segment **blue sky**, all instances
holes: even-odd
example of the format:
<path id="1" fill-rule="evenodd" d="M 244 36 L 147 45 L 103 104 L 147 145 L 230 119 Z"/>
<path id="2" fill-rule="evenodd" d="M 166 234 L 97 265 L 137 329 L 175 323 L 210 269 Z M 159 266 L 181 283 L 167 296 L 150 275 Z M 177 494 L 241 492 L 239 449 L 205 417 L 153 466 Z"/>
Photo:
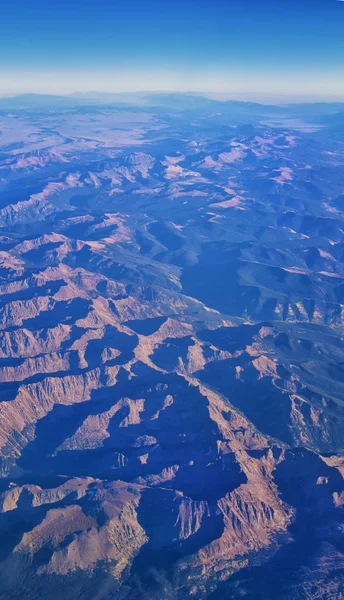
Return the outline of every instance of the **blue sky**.
<path id="1" fill-rule="evenodd" d="M 14 91 L 38 91 L 67 92 L 75 90 L 99 89 L 105 91 L 130 91 L 146 89 L 171 89 L 224 92 L 266 92 L 325 94 L 344 94 L 344 1 L 332 0 L 164 0 L 2 0 L 0 11 L 0 82 L 2 95 Z"/>

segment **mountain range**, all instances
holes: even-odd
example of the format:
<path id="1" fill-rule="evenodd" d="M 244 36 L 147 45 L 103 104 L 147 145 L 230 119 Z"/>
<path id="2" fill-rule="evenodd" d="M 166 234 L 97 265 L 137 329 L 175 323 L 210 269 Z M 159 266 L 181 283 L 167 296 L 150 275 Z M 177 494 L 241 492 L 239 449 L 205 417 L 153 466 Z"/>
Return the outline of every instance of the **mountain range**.
<path id="1" fill-rule="evenodd" d="M 117 97 L 93 93 L 66 97 L 26 95 L 0 102 L 0 599 L 166 600 L 329 600 L 344 598 L 344 375 L 344 103 L 318 103 L 271 106 L 248 102 L 220 101 L 195 95 L 165 94 Z"/>

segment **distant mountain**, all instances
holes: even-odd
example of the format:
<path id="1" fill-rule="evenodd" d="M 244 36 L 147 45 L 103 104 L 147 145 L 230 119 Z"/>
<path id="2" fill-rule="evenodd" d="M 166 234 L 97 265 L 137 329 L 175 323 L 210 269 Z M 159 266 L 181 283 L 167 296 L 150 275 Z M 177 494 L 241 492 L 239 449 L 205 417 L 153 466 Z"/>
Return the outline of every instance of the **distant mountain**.
<path id="1" fill-rule="evenodd" d="M 47 94 L 39 94 L 29 93 L 11 97 L 0 98 L 0 109 L 20 109 L 43 108 L 68 108 L 82 104 L 84 103 L 76 97 L 51 95 Z"/>
<path id="2" fill-rule="evenodd" d="M 79 92 L 63 96 L 44 94 L 24 94 L 12 97 L 0 98 L 0 109 L 6 110 L 17 109 L 58 109 L 100 105 L 117 106 L 133 106 L 147 108 L 159 107 L 164 108 L 169 108 L 179 111 L 219 111 L 234 117 L 242 115 L 263 115 L 267 113 L 271 115 L 307 116 L 314 115 L 332 115 L 344 109 L 344 103 L 325 103 L 321 103 L 281 105 L 261 104 L 256 102 L 235 100 L 219 100 L 204 96 L 200 94 L 170 93 L 104 93 L 91 91 L 86 93 Z"/>

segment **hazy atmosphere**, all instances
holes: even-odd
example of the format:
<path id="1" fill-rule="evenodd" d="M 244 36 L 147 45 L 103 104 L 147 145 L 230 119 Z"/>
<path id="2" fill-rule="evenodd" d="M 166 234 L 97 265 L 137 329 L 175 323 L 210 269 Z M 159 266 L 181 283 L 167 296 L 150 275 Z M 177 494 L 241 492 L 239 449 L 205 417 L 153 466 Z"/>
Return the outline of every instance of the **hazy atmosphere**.
<path id="1" fill-rule="evenodd" d="M 37 92 L 62 94 L 78 91 L 189 91 L 227 93 L 264 93 L 268 94 L 344 96 L 344 3 L 339 0 L 290 0 L 283 2 L 273 0 L 176 0 L 172 2 L 133 0 L 63 0 L 47 3 L 42 0 L 13 0 L 2 3 L 0 11 L 0 94 L 5 95 L 27 92 Z"/>

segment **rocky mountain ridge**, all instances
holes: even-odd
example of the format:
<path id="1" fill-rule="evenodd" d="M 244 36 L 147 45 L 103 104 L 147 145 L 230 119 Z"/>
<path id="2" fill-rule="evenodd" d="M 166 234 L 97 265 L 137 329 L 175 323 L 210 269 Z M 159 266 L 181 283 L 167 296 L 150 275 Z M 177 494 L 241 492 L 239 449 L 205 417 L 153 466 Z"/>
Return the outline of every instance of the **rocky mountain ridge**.
<path id="1" fill-rule="evenodd" d="M 195 107 L 125 109 L 113 107 L 39 109 L 0 113 L 0 464 L 1 598 L 59 598 L 156 600 L 291 599 L 341 598 L 343 594 L 343 360 L 343 295 L 344 291 L 343 212 L 344 159 L 341 139 L 333 138 L 323 113 L 309 113 L 310 122 L 295 120 L 295 109 L 280 108 L 278 113 L 284 124 L 273 122 L 277 111 L 256 105 L 214 112 L 203 105 Z"/>

